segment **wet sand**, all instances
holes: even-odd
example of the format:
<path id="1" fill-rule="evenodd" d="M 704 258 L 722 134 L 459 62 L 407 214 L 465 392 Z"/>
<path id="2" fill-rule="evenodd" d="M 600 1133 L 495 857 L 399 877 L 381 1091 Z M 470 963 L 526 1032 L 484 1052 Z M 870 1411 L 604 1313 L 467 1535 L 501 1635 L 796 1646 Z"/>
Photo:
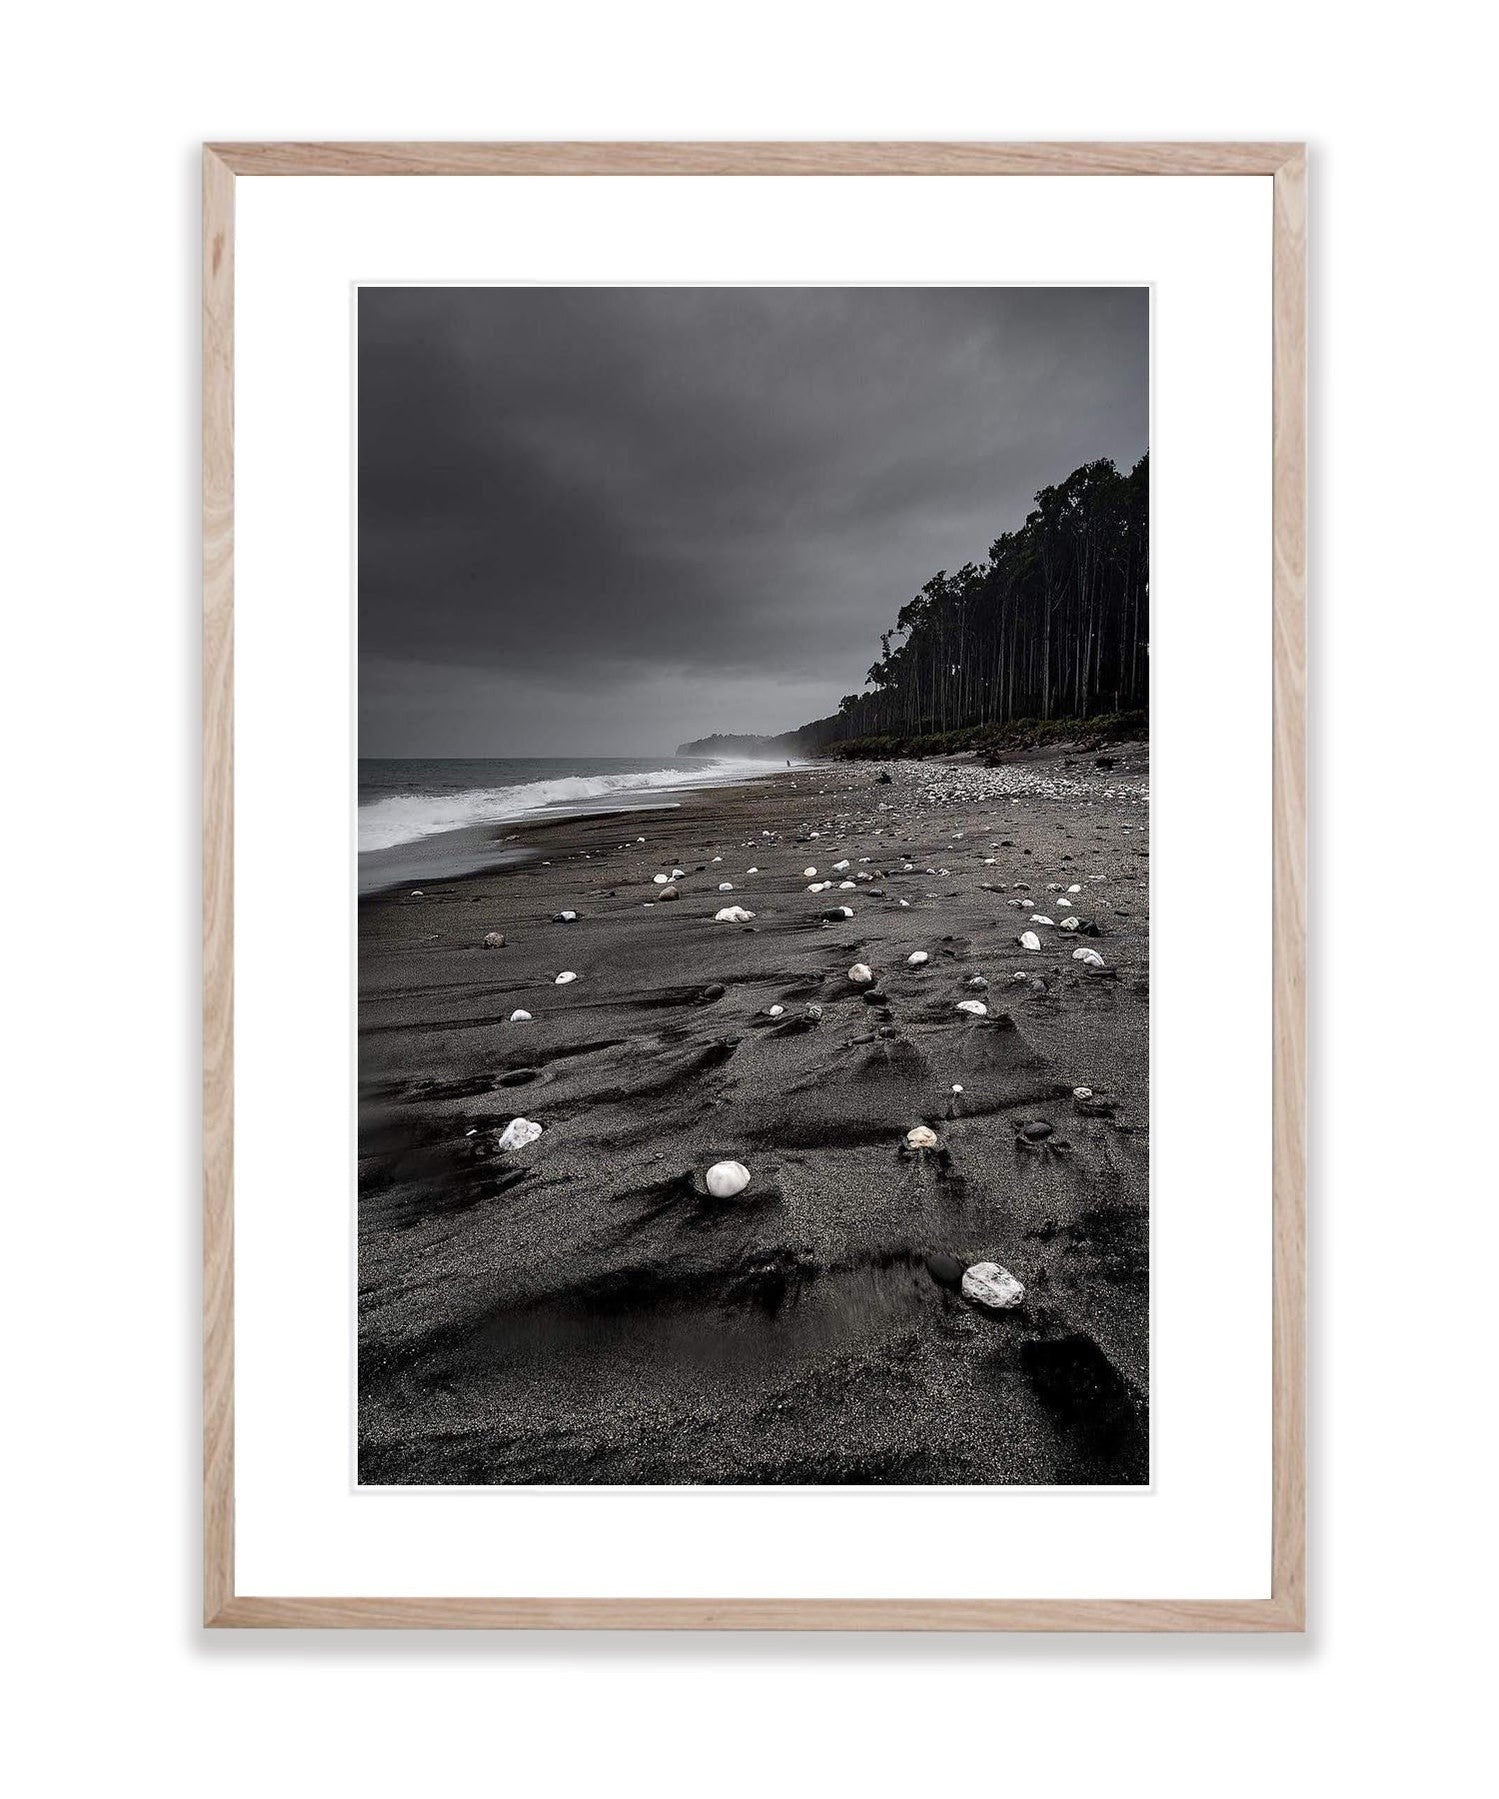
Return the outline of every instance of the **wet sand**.
<path id="1" fill-rule="evenodd" d="M 364 1483 L 1142 1483 L 1148 1480 L 1148 750 L 1128 744 L 1103 768 L 1093 753 L 1062 750 L 1005 765 L 869 764 L 827 765 L 687 798 L 678 809 L 494 830 L 533 860 L 360 902 L 359 1470 Z M 1018 1309 L 984 1312 L 948 1285 L 954 1265 L 998 1261 L 1026 1285 Z M 721 1158 L 748 1166 L 751 1185 L 734 1199 L 712 1199 L 702 1177 Z M 536 1141 L 502 1151 L 499 1134 L 517 1116 L 543 1127 Z M 852 888 L 808 894 L 805 867 Z M 653 876 L 676 870 L 679 899 L 662 903 Z M 937 1147 L 908 1151 L 904 1134 L 924 1122 Z M 755 913 L 748 925 L 713 922 L 731 904 Z M 849 981 L 857 961 L 874 971 L 872 989 Z M 956 1010 L 975 997 L 990 1008 L 982 1020 Z"/>

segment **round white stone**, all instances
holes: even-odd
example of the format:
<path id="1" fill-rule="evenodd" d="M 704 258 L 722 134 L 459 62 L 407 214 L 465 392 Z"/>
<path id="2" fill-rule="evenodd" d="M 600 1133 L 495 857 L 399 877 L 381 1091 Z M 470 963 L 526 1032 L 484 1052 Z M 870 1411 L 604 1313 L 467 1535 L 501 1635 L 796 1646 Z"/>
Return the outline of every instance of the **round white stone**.
<path id="1" fill-rule="evenodd" d="M 957 1003 L 957 1009 L 961 1012 L 976 1017 L 985 1017 L 989 1014 L 987 1006 L 983 1001 L 973 1000 L 965 1000 Z"/>
<path id="2" fill-rule="evenodd" d="M 531 1021 L 533 1015 L 526 1010 L 516 1009 L 510 1016 L 509 1022 L 527 1021 Z"/>
<path id="3" fill-rule="evenodd" d="M 1042 947 L 1039 939 L 1034 931 L 1026 930 L 1019 938 L 1020 946 L 1029 951 L 1039 951 Z"/>
<path id="4" fill-rule="evenodd" d="M 710 1194 L 718 1198 L 730 1198 L 743 1191 L 749 1184 L 751 1178 L 749 1170 L 742 1164 L 736 1161 L 722 1161 L 709 1168 L 705 1177 L 705 1183 Z"/>
<path id="5" fill-rule="evenodd" d="M 567 984 L 575 981 L 578 977 L 575 972 L 569 971 L 562 971 L 555 977 L 554 984 Z"/>
<path id="6" fill-rule="evenodd" d="M 929 959 L 928 953 L 923 951 L 916 951 L 908 956 L 907 961 L 910 966 L 920 966 L 926 963 Z"/>
<path id="7" fill-rule="evenodd" d="M 860 985 L 873 983 L 874 978 L 873 973 L 869 966 L 863 963 L 856 963 L 848 969 L 848 978 L 853 982 Z"/>
<path id="8" fill-rule="evenodd" d="M 917 1126 L 908 1131 L 905 1138 L 906 1145 L 913 1149 L 922 1149 L 935 1147 L 938 1141 L 936 1133 L 927 1126 Z"/>

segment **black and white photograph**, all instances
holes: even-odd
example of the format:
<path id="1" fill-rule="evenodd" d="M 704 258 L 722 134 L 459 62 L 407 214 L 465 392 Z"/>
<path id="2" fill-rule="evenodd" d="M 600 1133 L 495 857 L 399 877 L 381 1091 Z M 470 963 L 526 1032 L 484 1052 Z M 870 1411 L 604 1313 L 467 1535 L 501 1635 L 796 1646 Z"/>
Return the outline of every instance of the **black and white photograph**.
<path id="1" fill-rule="evenodd" d="M 1142 1486 L 1150 1465 L 1150 295 L 1147 287 L 367 287 L 357 294 L 358 927 L 358 1478 L 362 1485 Z"/>

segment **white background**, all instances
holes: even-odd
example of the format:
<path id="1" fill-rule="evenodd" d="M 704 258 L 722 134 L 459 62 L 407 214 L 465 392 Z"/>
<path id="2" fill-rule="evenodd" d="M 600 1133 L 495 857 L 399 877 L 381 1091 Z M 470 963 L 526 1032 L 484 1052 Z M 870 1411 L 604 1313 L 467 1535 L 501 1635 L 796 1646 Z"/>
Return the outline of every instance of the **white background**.
<path id="1" fill-rule="evenodd" d="M 1296 5 L 1219 15 L 1195 6 L 800 6 L 328 7 L 266 3 L 251 11 L 85 6 L 29 16 L 7 38 L 4 526 L 7 921 L 6 1143 L 7 1645 L 14 1655 L 8 1755 L 33 1758 L 23 1791 L 94 1793 L 136 1772 L 159 1793 L 597 1789 L 632 1777 L 657 1792 L 906 1792 L 972 1771 L 1033 1792 L 1134 1794 L 1460 1791 L 1486 1768 L 1492 1493 L 1484 1465 L 1492 1392 L 1493 1177 L 1477 1111 L 1494 1093 L 1488 929 L 1494 646 L 1492 575 L 1453 503 L 1489 493 L 1494 404 L 1489 76 L 1477 8 Z M 205 136 L 525 136 L 1309 136 L 1314 156 L 1314 437 L 1312 1630 L 1303 1641 L 204 1637 L 196 1630 L 196 758 L 196 142 Z M 1471 933 L 1450 922 L 1464 895 L 1479 911 Z"/>
<path id="2" fill-rule="evenodd" d="M 259 180 L 240 181 L 236 201 L 236 1589 L 243 1592 L 1246 1598 L 1270 1594 L 1269 502 L 1271 193 L 1268 179 L 751 180 Z M 882 1489 L 356 1491 L 351 1484 L 352 1298 L 352 1067 L 350 282 L 372 268 L 412 277 L 693 280 L 1153 280 L 1152 591 L 1152 1490 Z M 1200 907 L 1210 886 L 1217 938 L 1233 946 L 1234 1003 L 1204 985 Z M 1222 1155 L 1226 1095 L 1232 1095 L 1233 1154 Z"/>

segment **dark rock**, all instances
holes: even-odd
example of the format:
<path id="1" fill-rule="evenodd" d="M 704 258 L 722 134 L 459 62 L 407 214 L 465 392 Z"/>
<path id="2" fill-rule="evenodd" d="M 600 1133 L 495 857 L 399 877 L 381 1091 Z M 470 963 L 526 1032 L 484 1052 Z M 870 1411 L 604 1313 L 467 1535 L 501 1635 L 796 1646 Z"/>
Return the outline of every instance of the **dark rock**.
<path id="1" fill-rule="evenodd" d="M 1053 1125 L 1043 1120 L 1032 1120 L 1021 1126 L 1020 1135 L 1029 1141 L 1035 1142 L 1044 1140 L 1053 1135 Z"/>
<path id="2" fill-rule="evenodd" d="M 925 1267 L 932 1279 L 942 1287 L 954 1290 L 960 1288 L 965 1265 L 947 1252 L 935 1252 L 925 1257 Z"/>

